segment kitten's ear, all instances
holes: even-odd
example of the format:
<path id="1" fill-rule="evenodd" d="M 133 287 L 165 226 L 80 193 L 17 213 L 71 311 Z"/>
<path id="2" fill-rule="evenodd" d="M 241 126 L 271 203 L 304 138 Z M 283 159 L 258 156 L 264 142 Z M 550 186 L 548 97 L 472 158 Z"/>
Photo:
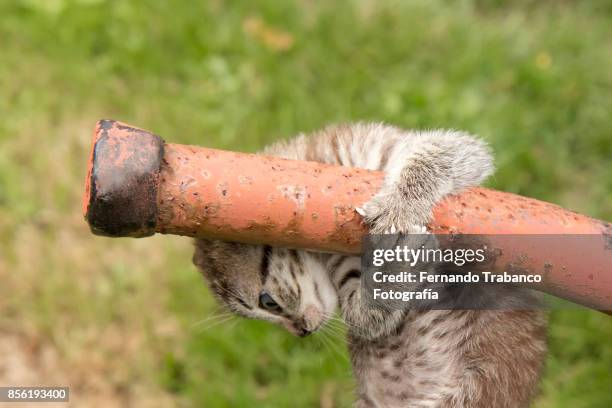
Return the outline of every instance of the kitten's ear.
<path id="1" fill-rule="evenodd" d="M 205 247 L 211 247 L 213 244 L 213 240 L 205 238 L 198 238 L 194 240 L 194 245 L 195 243 L 196 248 Z"/>
<path id="2" fill-rule="evenodd" d="M 204 269 L 205 265 L 211 261 L 208 258 L 208 253 L 212 248 L 213 244 L 213 240 L 203 239 L 198 239 L 194 241 L 195 246 L 195 250 L 192 259 L 193 264 L 200 268 L 200 269 Z"/>

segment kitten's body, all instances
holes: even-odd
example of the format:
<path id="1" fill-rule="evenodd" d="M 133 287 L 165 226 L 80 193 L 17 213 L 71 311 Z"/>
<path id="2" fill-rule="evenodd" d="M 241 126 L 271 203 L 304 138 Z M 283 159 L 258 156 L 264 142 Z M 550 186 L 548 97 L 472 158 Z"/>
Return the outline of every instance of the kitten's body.
<path id="1" fill-rule="evenodd" d="M 194 261 L 203 271 L 216 295 L 233 310 L 248 317 L 269 320 L 283 325 L 294 334 L 305 335 L 319 328 L 333 312 L 338 303 L 349 328 L 348 339 L 353 368 L 359 385 L 357 407 L 526 407 L 536 388 L 545 349 L 545 320 L 538 311 L 409 311 L 372 309 L 361 300 L 360 258 L 249 245 L 199 240 Z M 409 132 L 383 125 L 358 124 L 350 126 L 329 127 L 311 136 L 301 135 L 288 142 L 281 142 L 268 147 L 263 153 L 292 159 L 317 161 L 346 166 L 383 170 L 387 175 L 384 188 L 360 210 L 372 232 L 420 232 L 430 219 L 433 205 L 444 196 L 481 182 L 492 170 L 490 155 L 482 142 L 462 133 L 440 131 L 426 132 Z M 262 292 L 275 299 L 271 304 L 266 297 L 262 306 Z"/>

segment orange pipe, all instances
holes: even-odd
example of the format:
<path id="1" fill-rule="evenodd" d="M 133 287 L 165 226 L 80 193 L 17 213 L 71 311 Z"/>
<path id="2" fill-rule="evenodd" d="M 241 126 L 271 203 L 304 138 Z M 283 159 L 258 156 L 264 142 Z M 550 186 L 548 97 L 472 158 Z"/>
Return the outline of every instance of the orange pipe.
<path id="1" fill-rule="evenodd" d="M 380 172 L 328 165 L 316 162 L 297 161 L 183 145 L 164 143 L 162 139 L 146 131 L 113 121 L 98 121 L 94 134 L 82 210 L 93 232 L 100 235 L 141 237 L 159 233 L 173 234 L 358 254 L 361 249 L 361 239 L 367 231 L 354 208 L 362 205 L 381 187 L 384 175 Z M 566 210 L 552 204 L 516 195 L 483 188 L 473 188 L 459 195 L 447 197 L 436 206 L 430 231 L 436 233 L 492 234 L 588 234 L 596 237 L 600 245 L 550 248 L 554 239 L 526 246 L 500 238 L 496 242 L 504 251 L 496 262 L 496 266 L 520 265 L 534 273 L 544 273 L 544 282 L 536 288 L 599 310 L 612 310 L 612 253 L 609 249 L 612 229 L 608 223 Z"/>

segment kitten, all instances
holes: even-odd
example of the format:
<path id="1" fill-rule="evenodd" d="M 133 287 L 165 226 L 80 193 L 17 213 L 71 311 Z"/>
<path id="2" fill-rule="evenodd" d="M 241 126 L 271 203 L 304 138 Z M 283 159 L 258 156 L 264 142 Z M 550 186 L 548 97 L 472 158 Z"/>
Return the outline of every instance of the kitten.
<path id="1" fill-rule="evenodd" d="M 338 306 L 348 327 L 349 351 L 358 386 L 357 407 L 526 407 L 535 392 L 545 352 L 546 324 L 544 316 L 539 311 L 399 310 L 381 310 L 369 308 L 361 297 L 360 258 L 298 250 L 200 239 L 196 241 L 194 262 L 202 271 L 216 297 L 232 311 L 248 318 L 262 319 L 280 324 L 295 335 L 305 336 L 319 329 L 333 314 Z M 262 153 L 292 159 L 318 161 L 332 164 L 385 171 L 384 187 L 359 210 L 373 233 L 396 231 L 401 233 L 420 232 L 430 220 L 433 207 L 441 198 L 482 182 L 493 170 L 491 155 L 485 143 L 464 133 L 451 131 L 406 131 L 383 124 L 359 124 L 328 127 L 309 136 L 305 135 L 267 147 Z"/>

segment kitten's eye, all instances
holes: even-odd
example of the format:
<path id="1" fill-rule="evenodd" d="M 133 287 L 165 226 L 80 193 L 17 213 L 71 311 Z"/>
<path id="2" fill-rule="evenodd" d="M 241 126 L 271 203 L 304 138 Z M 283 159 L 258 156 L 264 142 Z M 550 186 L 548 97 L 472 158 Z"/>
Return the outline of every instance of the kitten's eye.
<path id="1" fill-rule="evenodd" d="M 281 308 L 276 302 L 267 292 L 264 291 L 260 293 L 259 300 L 259 305 L 263 308 L 270 311 L 277 312 L 281 310 Z"/>

